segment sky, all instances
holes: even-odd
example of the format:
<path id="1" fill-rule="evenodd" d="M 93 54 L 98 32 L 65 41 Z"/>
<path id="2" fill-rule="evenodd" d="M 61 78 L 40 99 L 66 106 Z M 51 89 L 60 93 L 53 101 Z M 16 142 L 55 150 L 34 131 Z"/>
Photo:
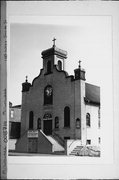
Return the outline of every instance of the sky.
<path id="1" fill-rule="evenodd" d="M 9 78 L 10 82 L 9 89 L 9 99 L 14 105 L 21 104 L 21 96 L 22 84 L 25 80 L 25 76 L 28 75 L 28 81 L 31 83 L 36 76 L 38 76 L 42 67 L 42 62 L 41 53 L 42 51 L 52 47 L 53 43 L 52 41 L 55 36 L 56 40 L 56 46 L 61 49 L 66 50 L 68 54 L 67 56 L 65 69 L 69 75 L 74 75 L 74 69 L 78 67 L 78 61 L 81 60 L 81 67 L 85 69 L 86 73 L 86 82 L 99 86 L 103 88 L 104 84 L 108 78 L 111 82 L 112 64 L 112 36 L 111 21 L 110 17 L 106 16 L 38 16 L 34 17 L 32 16 L 25 18 L 18 18 L 16 17 L 11 21 L 9 34 L 10 38 L 10 67 L 9 65 L 10 71 Z"/>

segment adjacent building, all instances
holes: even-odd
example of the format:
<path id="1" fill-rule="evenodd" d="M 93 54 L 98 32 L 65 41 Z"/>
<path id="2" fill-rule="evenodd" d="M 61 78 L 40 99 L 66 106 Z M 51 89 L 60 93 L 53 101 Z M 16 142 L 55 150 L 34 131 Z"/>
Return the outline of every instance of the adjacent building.
<path id="1" fill-rule="evenodd" d="M 17 105 L 13 106 L 11 102 L 9 102 L 9 150 L 15 150 L 15 144 L 17 140 L 18 139 L 20 138 L 20 134 L 21 120 L 21 105 Z"/>

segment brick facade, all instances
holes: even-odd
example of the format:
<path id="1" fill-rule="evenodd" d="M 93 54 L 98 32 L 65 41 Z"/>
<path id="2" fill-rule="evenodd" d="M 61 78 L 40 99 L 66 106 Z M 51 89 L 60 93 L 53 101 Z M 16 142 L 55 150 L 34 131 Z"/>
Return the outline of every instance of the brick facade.
<path id="1" fill-rule="evenodd" d="M 68 73 L 64 69 L 65 65 L 65 60 L 67 57 L 67 52 L 60 49 L 54 46 L 49 49 L 42 52 L 43 64 L 43 69 L 41 69 L 39 76 L 35 78 L 31 85 L 26 79 L 26 82 L 22 84 L 22 103 L 21 126 L 21 138 L 29 129 L 29 114 L 32 110 L 33 114 L 33 130 L 37 130 L 37 122 L 39 118 L 41 121 L 41 129 L 44 133 L 44 127 L 48 125 L 52 130 L 51 135 L 56 134 L 62 140 L 70 138 L 71 139 L 79 139 L 84 146 L 87 140 L 86 114 L 87 108 L 86 109 L 87 103 L 85 100 L 86 94 L 85 90 L 86 88 L 85 83 L 86 85 L 85 78 L 85 72 L 79 65 L 79 68 L 75 70 L 75 76 L 69 76 Z M 68 107 L 70 116 L 70 127 L 64 127 L 64 111 L 65 107 Z M 51 93 L 47 88 L 46 93 L 50 103 L 50 98 L 52 99 L 52 103 L 45 104 L 44 98 L 45 89 L 48 85 L 50 87 Z M 58 128 L 55 128 L 55 120 L 56 116 L 58 119 Z M 95 111 L 95 105 L 91 105 L 91 112 L 93 115 L 93 106 Z M 77 118 L 79 120 L 80 126 L 76 127 Z M 97 116 L 95 120 L 98 124 L 98 114 L 97 112 Z M 47 116 L 51 116 L 50 118 L 44 119 L 45 115 Z M 43 121 L 48 121 L 51 120 L 51 125 L 46 122 Z M 98 104 L 96 111 L 98 112 L 98 107 L 99 109 L 100 104 Z M 50 96 L 52 92 L 52 97 L 51 97 Z"/>

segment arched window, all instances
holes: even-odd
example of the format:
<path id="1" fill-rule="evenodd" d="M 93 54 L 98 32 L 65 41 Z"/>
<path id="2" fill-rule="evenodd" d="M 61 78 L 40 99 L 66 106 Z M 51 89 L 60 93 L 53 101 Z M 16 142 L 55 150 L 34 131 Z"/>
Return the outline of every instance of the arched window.
<path id="1" fill-rule="evenodd" d="M 59 118 L 57 117 L 55 117 L 55 128 L 58 129 L 59 127 Z"/>
<path id="2" fill-rule="evenodd" d="M 37 123 L 37 129 L 41 129 L 41 120 L 42 119 L 38 118 Z"/>
<path id="3" fill-rule="evenodd" d="M 89 127 L 91 126 L 90 118 L 90 114 L 88 112 L 86 115 L 86 126 Z"/>
<path id="4" fill-rule="evenodd" d="M 34 116 L 33 111 L 30 111 L 29 114 L 29 129 L 33 129 L 33 120 Z"/>
<path id="5" fill-rule="evenodd" d="M 47 64 L 47 73 L 51 73 L 51 61 L 48 61 Z"/>
<path id="6" fill-rule="evenodd" d="M 76 128 L 81 128 L 81 122 L 79 118 L 77 118 L 76 121 Z"/>
<path id="7" fill-rule="evenodd" d="M 45 87 L 44 92 L 44 105 L 48 104 L 52 104 L 53 102 L 53 90 L 51 86 L 49 85 Z"/>
<path id="8" fill-rule="evenodd" d="M 67 105 L 64 109 L 64 127 L 70 127 L 70 109 Z"/>
<path id="9" fill-rule="evenodd" d="M 62 70 L 62 63 L 59 59 L 58 61 L 58 69 L 61 70 Z"/>

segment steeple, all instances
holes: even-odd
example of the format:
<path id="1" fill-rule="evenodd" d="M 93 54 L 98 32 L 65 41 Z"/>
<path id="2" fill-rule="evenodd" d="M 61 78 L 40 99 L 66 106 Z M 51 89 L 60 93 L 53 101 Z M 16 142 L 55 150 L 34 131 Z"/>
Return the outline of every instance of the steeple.
<path id="1" fill-rule="evenodd" d="M 45 70 L 45 74 L 51 74 L 53 71 L 53 67 L 55 64 L 57 68 L 60 72 L 60 70 L 64 70 L 64 61 L 67 57 L 67 52 L 63 50 L 56 47 L 56 38 L 55 38 L 51 41 L 53 41 L 53 46 L 50 48 L 43 51 L 42 52 L 41 54 L 43 59 L 43 69 Z"/>
<path id="2" fill-rule="evenodd" d="M 81 69 L 81 60 L 79 60 L 79 69 Z"/>
<path id="3" fill-rule="evenodd" d="M 67 58 L 67 52 L 63 50 L 56 47 L 56 42 L 55 44 L 56 38 L 55 38 L 51 41 L 53 41 L 53 46 L 50 48 L 43 51 L 42 52 L 41 54 L 43 59 L 46 57 L 52 56 L 53 55 L 57 55 L 63 58 Z"/>
<path id="4" fill-rule="evenodd" d="M 26 92 L 29 91 L 30 87 L 31 87 L 31 83 L 28 82 L 28 76 L 26 76 L 26 79 L 24 83 L 22 83 L 22 92 Z"/>
<path id="5" fill-rule="evenodd" d="M 78 79 L 86 81 L 84 80 L 86 80 L 85 77 L 85 70 L 81 68 L 81 60 L 79 60 L 79 64 L 78 68 L 74 70 L 75 74 L 75 79 L 78 80 Z"/>
<path id="6" fill-rule="evenodd" d="M 53 41 L 53 47 L 55 47 L 55 43 L 56 39 L 55 37 L 52 41 Z"/>
<path id="7" fill-rule="evenodd" d="M 28 76 L 26 76 L 26 83 L 28 82 L 28 78 L 27 80 Z"/>

